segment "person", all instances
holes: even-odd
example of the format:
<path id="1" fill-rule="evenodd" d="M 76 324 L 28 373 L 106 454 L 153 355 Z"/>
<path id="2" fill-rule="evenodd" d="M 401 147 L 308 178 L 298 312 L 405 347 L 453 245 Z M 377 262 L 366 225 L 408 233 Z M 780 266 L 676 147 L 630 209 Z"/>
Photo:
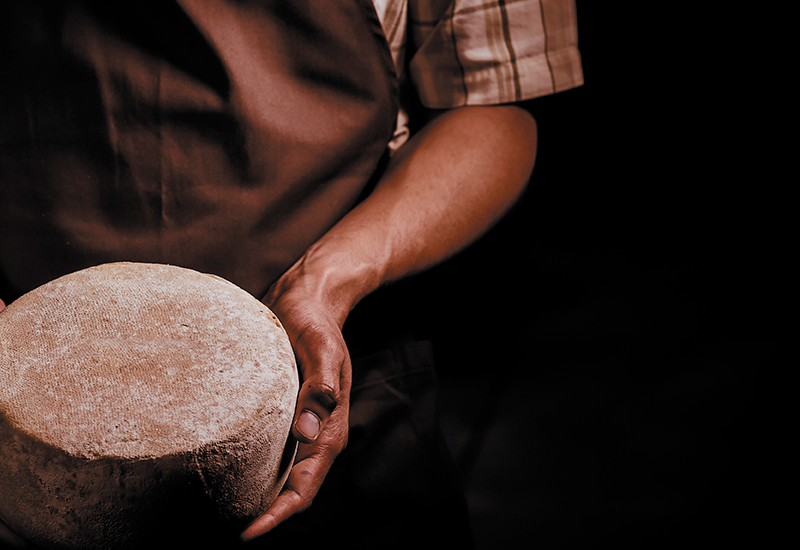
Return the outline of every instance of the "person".
<path id="1" fill-rule="evenodd" d="M 421 536 L 453 542 L 469 528 L 441 456 L 441 441 L 428 415 L 414 409 L 425 402 L 430 367 L 425 344 L 386 336 L 390 352 L 375 352 L 375 342 L 346 331 L 345 322 L 360 301 L 381 287 L 437 264 L 470 244 L 495 223 L 521 195 L 533 170 L 537 132 L 533 118 L 515 103 L 582 84 L 573 0 L 525 0 L 486 3 L 462 0 L 328 0 L 324 3 L 214 0 L 142 1 L 112 7 L 90 0 L 19 3 L 5 20 L 0 101 L 0 307 L 48 280 L 90 265 L 119 260 L 173 263 L 223 276 L 262 299 L 281 318 L 296 352 L 302 381 L 292 433 L 300 445 L 287 485 L 272 507 L 242 533 L 242 539 L 272 544 L 281 534 L 296 543 L 312 529 L 386 533 L 387 525 L 397 546 Z M 416 395 L 401 394 L 389 381 L 420 377 L 420 381 L 402 383 Z M 337 505 L 348 490 L 360 496 Z"/>

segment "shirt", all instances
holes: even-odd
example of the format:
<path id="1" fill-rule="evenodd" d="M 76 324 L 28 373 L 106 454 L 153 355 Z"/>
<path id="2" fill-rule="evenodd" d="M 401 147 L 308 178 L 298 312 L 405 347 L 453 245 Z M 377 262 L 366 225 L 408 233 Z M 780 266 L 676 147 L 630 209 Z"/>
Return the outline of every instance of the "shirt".
<path id="1" fill-rule="evenodd" d="M 577 26 L 574 0 L 373 0 L 401 82 L 410 83 L 422 104 L 430 108 L 453 108 L 466 105 L 487 105 L 517 102 L 577 87 L 584 83 L 577 43 Z M 401 111 L 391 149 L 399 147 L 408 137 L 406 113 Z"/>

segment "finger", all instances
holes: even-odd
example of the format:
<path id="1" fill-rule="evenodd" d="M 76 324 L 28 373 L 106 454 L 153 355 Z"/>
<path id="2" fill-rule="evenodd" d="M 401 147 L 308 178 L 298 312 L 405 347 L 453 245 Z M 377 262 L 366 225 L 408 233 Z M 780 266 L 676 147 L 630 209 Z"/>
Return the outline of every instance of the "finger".
<path id="1" fill-rule="evenodd" d="M 280 523 L 297 513 L 304 511 L 311 505 L 323 481 L 335 458 L 343 448 L 346 440 L 342 442 L 339 430 L 331 429 L 335 433 L 331 439 L 331 443 L 323 445 L 319 444 L 300 445 L 298 452 L 298 461 L 293 467 L 284 489 L 266 512 L 252 523 L 239 537 L 244 541 L 249 541 L 268 532 Z"/>
<path id="2" fill-rule="evenodd" d="M 327 423 L 331 413 L 338 403 L 337 390 L 329 387 L 322 387 L 312 384 L 304 384 L 299 396 L 295 422 L 293 428 L 293 434 L 300 442 L 311 443 L 317 439 Z"/>
<path id="3" fill-rule="evenodd" d="M 270 508 L 268 512 L 261 516 L 253 523 L 239 536 L 243 542 L 247 542 L 265 534 L 270 531 L 280 523 L 306 507 L 305 503 L 299 494 L 290 490 L 282 492 Z"/>
<path id="4" fill-rule="evenodd" d="M 318 476 L 311 470 L 318 470 L 313 465 L 298 463 L 290 476 L 287 485 L 270 507 L 268 511 L 251 524 L 240 536 L 242 540 L 247 541 L 267 533 L 279 524 L 290 517 L 307 509 L 311 504 L 318 491 L 322 481 L 319 477 L 324 478 L 329 465 L 323 467 L 324 472 L 317 472 Z"/>
<path id="5" fill-rule="evenodd" d="M 4 310 L 5 308 L 6 307 L 4 302 L 2 301 L 4 300 L 0 300 L 0 311 Z"/>
<path id="6" fill-rule="evenodd" d="M 347 358 L 347 353 L 343 343 L 338 341 L 333 337 L 306 331 L 296 340 L 296 350 L 304 380 L 298 396 L 293 431 L 293 435 L 302 443 L 309 443 L 315 441 L 323 431 L 333 412 L 341 402 L 341 380 Z"/>

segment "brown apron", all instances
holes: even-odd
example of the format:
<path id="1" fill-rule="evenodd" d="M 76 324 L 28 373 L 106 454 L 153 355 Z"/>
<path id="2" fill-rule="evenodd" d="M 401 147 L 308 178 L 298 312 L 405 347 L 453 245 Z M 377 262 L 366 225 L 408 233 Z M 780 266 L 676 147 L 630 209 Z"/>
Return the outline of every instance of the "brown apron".
<path id="1" fill-rule="evenodd" d="M 14 3 L 0 24 L 0 241 L 0 295 L 6 302 L 57 276 L 95 264 L 113 261 L 142 261 L 175 264 L 226 277 L 257 296 L 263 295 L 271 283 L 353 206 L 374 175 L 393 132 L 397 106 L 397 82 L 388 47 L 371 0 L 235 0 L 43 1 Z"/>
<path id="2" fill-rule="evenodd" d="M 0 23 L 0 295 L 7 302 L 55 277 L 95 264 L 121 260 L 171 263 L 221 275 L 258 296 L 368 190 L 395 127 L 398 88 L 392 60 L 371 0 L 139 0 L 135 2 L 28 0 L 4 8 Z M 386 351 L 354 360 L 349 450 L 337 459 L 311 511 L 295 516 L 253 547 L 325 542 L 330 533 L 345 533 L 343 543 L 353 548 L 429 546 L 469 548 L 471 544 L 465 505 L 435 424 L 434 371 L 426 345 L 401 342 Z M 349 333 L 348 345 L 360 339 Z M 373 332 L 364 338 L 375 345 Z"/>

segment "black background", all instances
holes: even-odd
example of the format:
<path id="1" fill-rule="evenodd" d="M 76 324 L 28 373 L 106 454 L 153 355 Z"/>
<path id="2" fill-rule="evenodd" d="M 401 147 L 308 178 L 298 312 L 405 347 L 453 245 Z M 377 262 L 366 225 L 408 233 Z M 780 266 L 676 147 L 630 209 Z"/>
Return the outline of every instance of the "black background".
<path id="1" fill-rule="evenodd" d="M 578 1 L 577 6 L 585 86 L 526 103 L 539 127 L 538 157 L 530 187 L 508 216 L 471 248 L 429 272 L 386 289 L 374 302 L 391 309 L 421 336 L 432 338 L 439 363 L 444 428 L 467 488 L 479 549 L 526 540 L 526 547 L 688 547 L 744 540 L 755 534 L 752 493 L 757 475 L 747 457 L 752 449 L 753 414 L 760 391 L 755 374 L 775 360 L 769 331 L 749 312 L 763 297 L 748 273 L 759 254 L 764 205 L 756 199 L 748 163 L 753 135 L 744 130 L 742 83 L 757 65 L 728 13 L 659 3 L 613 3 Z"/>
<path id="2" fill-rule="evenodd" d="M 771 86 L 738 13 L 689 5 L 577 0 L 579 36 L 586 85 L 526 103 L 539 126 L 538 157 L 531 185 L 509 215 L 472 247 L 430 271 L 398 283 L 371 296 L 354 313 L 356 322 L 378 308 L 434 345 L 439 370 L 443 427 L 468 494 L 478 549 L 503 547 L 522 541 L 529 548 L 691 548 L 760 538 L 752 510 L 764 504 L 751 498 L 761 476 L 750 459 L 762 371 L 776 362 L 769 319 L 751 313 L 771 292 L 750 275 L 753 263 L 768 271 L 763 244 L 777 228 L 750 169 L 756 137 L 745 129 L 753 86 Z"/>

